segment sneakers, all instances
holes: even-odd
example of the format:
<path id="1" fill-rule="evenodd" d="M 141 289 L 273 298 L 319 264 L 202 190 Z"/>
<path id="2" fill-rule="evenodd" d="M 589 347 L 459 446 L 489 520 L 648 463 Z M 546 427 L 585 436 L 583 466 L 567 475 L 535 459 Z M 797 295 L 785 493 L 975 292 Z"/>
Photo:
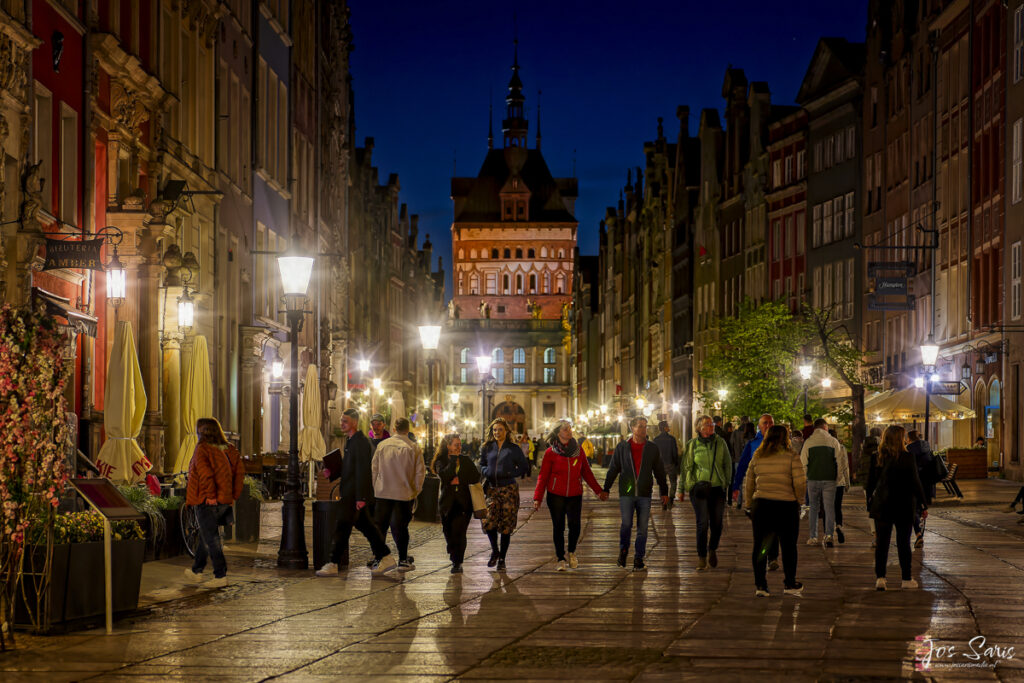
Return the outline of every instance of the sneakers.
<path id="1" fill-rule="evenodd" d="M 633 565 L 633 571 L 645 571 L 647 568 L 644 562 L 643 558 L 635 557 Z"/>
<path id="2" fill-rule="evenodd" d="M 316 577 L 328 577 L 335 576 L 342 571 L 336 563 L 328 562 L 315 572 Z"/>
<path id="3" fill-rule="evenodd" d="M 766 586 L 763 588 L 756 588 L 755 593 L 755 597 L 770 597 L 770 593 Z"/>
<path id="4" fill-rule="evenodd" d="M 191 568 L 187 567 L 184 571 L 185 581 L 192 584 L 198 584 L 203 582 L 205 578 L 202 573 L 197 573 L 193 572 Z"/>
<path id="5" fill-rule="evenodd" d="M 801 520 L 805 518 L 806 517 L 808 513 L 810 508 L 806 505 L 802 505 L 801 508 L 800 514 L 800 518 Z"/>
<path id="6" fill-rule="evenodd" d="M 920 587 L 917 581 L 913 579 L 908 580 L 903 580 L 901 584 L 901 589 L 905 590 L 912 589 L 916 589 Z"/>
<path id="7" fill-rule="evenodd" d="M 698 562 L 696 568 L 697 571 L 704 571 L 708 569 L 708 561 L 706 557 L 698 556 Z"/>
<path id="8" fill-rule="evenodd" d="M 806 544 L 809 546 L 820 545 L 820 542 L 817 537 L 812 537 L 807 540 Z"/>
<path id="9" fill-rule="evenodd" d="M 824 538 L 824 543 L 825 547 L 830 548 L 834 547 L 833 537 L 830 535 L 826 535 Z"/>
<path id="10" fill-rule="evenodd" d="M 392 554 L 389 554 L 374 561 L 371 571 L 373 575 L 378 576 L 395 569 L 398 565 Z"/>
<path id="11" fill-rule="evenodd" d="M 461 564 L 453 564 L 451 568 L 451 574 L 461 574 L 463 573 L 463 569 Z"/>
<path id="12" fill-rule="evenodd" d="M 1016 506 L 1015 504 L 1011 504 L 1002 510 L 1005 513 L 1011 513 L 1016 512 Z"/>
<path id="13" fill-rule="evenodd" d="M 498 561 L 500 556 L 497 551 L 493 551 L 487 563 L 487 567 L 491 568 L 495 567 Z"/>
<path id="14" fill-rule="evenodd" d="M 622 568 L 626 567 L 627 554 L 627 550 L 621 550 L 618 557 L 617 562 L 617 566 Z"/>
<path id="15" fill-rule="evenodd" d="M 498 572 L 506 572 L 506 562 L 504 558 L 499 558 L 497 562 L 497 566 L 496 567 Z"/>
<path id="16" fill-rule="evenodd" d="M 778 560 L 771 560 L 768 564 L 768 569 L 771 571 L 776 571 L 779 569 L 780 565 Z"/>
<path id="17" fill-rule="evenodd" d="M 569 568 L 573 569 L 577 569 L 579 565 L 578 559 L 575 553 L 571 552 L 568 555 L 568 564 Z"/>
<path id="18" fill-rule="evenodd" d="M 217 577 L 211 578 L 203 583 L 202 585 L 207 588 L 220 588 L 228 586 L 229 582 L 227 576 Z"/>
<path id="19" fill-rule="evenodd" d="M 415 569 L 412 556 L 398 562 L 397 569 L 400 572 L 405 572 L 410 571 Z"/>
<path id="20" fill-rule="evenodd" d="M 924 543 L 923 534 L 924 533 L 920 533 L 916 535 L 916 539 L 914 544 L 914 548 L 922 548 Z"/>
<path id="21" fill-rule="evenodd" d="M 785 586 L 784 589 L 784 595 L 801 596 L 803 588 L 803 584 L 798 581 L 794 581 L 793 583 Z"/>
<path id="22" fill-rule="evenodd" d="M 835 536 L 837 541 L 841 544 L 845 543 L 845 535 L 842 529 L 842 527 L 837 525 L 835 528 Z"/>
<path id="23" fill-rule="evenodd" d="M 556 565 L 556 571 L 561 572 L 565 572 L 567 569 L 567 563 L 563 560 L 559 560 Z"/>
<path id="24" fill-rule="evenodd" d="M 887 591 L 887 583 L 885 578 L 881 577 L 876 579 L 875 587 L 877 591 Z"/>
<path id="25" fill-rule="evenodd" d="M 715 550 L 709 550 L 708 563 L 711 568 L 716 568 L 718 565 L 718 561 L 717 554 Z"/>

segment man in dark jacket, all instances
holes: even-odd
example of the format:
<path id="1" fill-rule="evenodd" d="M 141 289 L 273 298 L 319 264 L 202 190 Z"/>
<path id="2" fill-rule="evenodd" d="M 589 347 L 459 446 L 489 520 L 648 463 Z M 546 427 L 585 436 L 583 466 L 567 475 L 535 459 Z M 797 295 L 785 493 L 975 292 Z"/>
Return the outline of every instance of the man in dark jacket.
<path id="1" fill-rule="evenodd" d="M 679 472 L 679 449 L 677 440 L 670 434 L 670 427 L 667 421 L 661 420 L 658 425 L 659 433 L 652 441 L 658 448 L 669 486 L 669 501 L 667 506 L 663 504 L 663 509 L 671 508 L 674 502 Z"/>
<path id="2" fill-rule="evenodd" d="M 654 478 L 658 483 L 662 505 L 668 505 L 668 492 L 663 463 L 658 448 L 647 439 L 647 420 L 642 415 L 633 418 L 630 423 L 632 438 L 620 442 L 615 448 L 603 488 L 608 493 L 619 474 L 619 498 L 621 519 L 620 532 L 620 551 L 617 565 L 625 568 L 634 516 L 636 517 L 637 531 L 633 569 L 637 571 L 647 569 L 644 563 Z"/>
<path id="3" fill-rule="evenodd" d="M 375 558 L 370 566 L 373 574 L 378 575 L 395 569 L 397 564 L 378 528 L 371 519 L 369 508 L 375 497 L 371 475 L 372 451 L 370 440 L 358 429 L 359 413 L 353 409 L 347 409 L 342 415 L 340 427 L 347 437 L 340 473 L 324 472 L 331 479 L 341 478 L 340 493 L 342 508 L 335 532 L 331 560 L 316 572 L 316 576 L 327 577 L 346 571 L 349 565 L 349 539 L 353 528 L 357 529 L 367 538 Z"/>
<path id="4" fill-rule="evenodd" d="M 914 458 L 923 489 L 929 503 L 935 496 L 937 481 L 935 475 L 935 457 L 928 442 L 922 439 L 920 433 L 916 430 L 909 430 L 908 435 L 908 441 L 907 450 Z M 919 548 L 923 546 L 923 536 L 924 526 L 918 509 L 914 522 L 914 530 L 916 535 L 915 546 Z"/>

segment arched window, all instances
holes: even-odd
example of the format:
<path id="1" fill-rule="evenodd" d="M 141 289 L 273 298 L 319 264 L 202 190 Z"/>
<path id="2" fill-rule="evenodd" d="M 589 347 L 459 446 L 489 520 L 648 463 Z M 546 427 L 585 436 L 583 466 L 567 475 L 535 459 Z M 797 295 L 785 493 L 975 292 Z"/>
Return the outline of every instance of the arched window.
<path id="1" fill-rule="evenodd" d="M 470 277 L 470 293 L 473 295 L 477 295 L 479 292 L 479 278 L 476 273 L 472 273 Z"/>
<path id="2" fill-rule="evenodd" d="M 513 363 L 518 364 L 525 364 L 525 348 L 515 348 L 513 352 Z"/>
<path id="3" fill-rule="evenodd" d="M 545 272 L 543 276 L 543 288 L 542 293 L 546 294 L 550 293 L 551 285 L 551 280 L 549 272 Z"/>
<path id="4" fill-rule="evenodd" d="M 495 259 L 499 258 L 499 253 L 498 249 L 495 248 L 491 250 L 491 258 Z"/>
<path id="5" fill-rule="evenodd" d="M 463 289 L 463 275 L 460 273 L 458 278 L 457 291 L 459 295 L 460 295 L 464 294 Z"/>
<path id="6" fill-rule="evenodd" d="M 564 259 L 564 249 L 559 249 L 558 252 L 558 258 L 560 259 Z"/>
<path id="7" fill-rule="evenodd" d="M 565 281 L 563 273 L 559 273 L 556 277 L 556 293 L 560 294 L 564 294 L 565 285 Z"/>
<path id="8" fill-rule="evenodd" d="M 504 254 L 504 258 L 507 259 L 511 258 L 511 251 L 509 248 L 505 248 L 503 252 Z"/>
<path id="9" fill-rule="evenodd" d="M 465 364 L 470 363 L 470 356 L 469 358 L 470 350 L 468 347 L 464 347 L 460 353 L 460 363 Z"/>
<path id="10" fill-rule="evenodd" d="M 477 257 L 477 253 L 476 249 L 472 249 L 470 253 L 471 257 L 471 259 L 476 259 Z"/>
<path id="11" fill-rule="evenodd" d="M 523 252 L 522 248 L 517 248 L 515 251 L 515 258 L 519 259 L 523 258 Z"/>
<path id="12" fill-rule="evenodd" d="M 523 278 L 522 274 L 516 274 L 516 294 L 523 294 Z"/>
<path id="13" fill-rule="evenodd" d="M 511 293 L 510 288 L 510 276 L 506 273 L 503 277 L 503 293 L 507 295 Z"/>
<path id="14" fill-rule="evenodd" d="M 536 293 L 537 280 L 535 274 L 530 274 L 529 279 L 529 291 L 531 294 Z"/>
<path id="15" fill-rule="evenodd" d="M 554 364 L 556 361 L 556 353 L 554 347 L 548 347 L 544 350 L 543 357 L 543 362 L 546 364 Z"/>
<path id="16" fill-rule="evenodd" d="M 528 249 L 527 254 L 528 258 L 532 259 L 535 258 L 535 250 L 531 248 L 532 249 Z"/>
<path id="17" fill-rule="evenodd" d="M 541 258 L 547 258 L 548 254 L 546 247 L 542 247 L 541 250 Z"/>
<path id="18" fill-rule="evenodd" d="M 465 259 L 464 258 L 464 250 L 460 248 L 458 252 L 458 258 L 461 260 Z"/>
<path id="19" fill-rule="evenodd" d="M 504 363 L 504 353 L 502 348 L 495 348 L 492 352 L 492 365 Z"/>

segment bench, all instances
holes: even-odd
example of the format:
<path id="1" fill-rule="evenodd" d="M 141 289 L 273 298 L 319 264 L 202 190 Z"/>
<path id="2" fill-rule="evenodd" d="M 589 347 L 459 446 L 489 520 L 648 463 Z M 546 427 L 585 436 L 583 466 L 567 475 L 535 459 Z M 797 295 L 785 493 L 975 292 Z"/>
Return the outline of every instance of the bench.
<path id="1" fill-rule="evenodd" d="M 940 482 L 949 494 L 958 498 L 963 498 L 963 495 L 956 481 L 956 475 L 959 468 L 959 463 L 954 463 L 948 467 L 947 474 Z"/>

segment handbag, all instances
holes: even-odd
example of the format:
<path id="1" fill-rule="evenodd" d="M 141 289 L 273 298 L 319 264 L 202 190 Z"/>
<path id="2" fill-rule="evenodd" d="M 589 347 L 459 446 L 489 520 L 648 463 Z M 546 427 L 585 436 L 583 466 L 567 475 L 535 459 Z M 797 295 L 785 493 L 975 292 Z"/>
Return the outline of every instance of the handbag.
<path id="1" fill-rule="evenodd" d="M 699 481 L 695 483 L 690 492 L 691 497 L 699 500 L 708 498 L 712 487 L 712 482 L 708 480 L 706 481 Z M 713 478 L 715 471 L 715 466 L 717 455 L 717 447 L 718 439 L 716 438 L 714 442 L 713 453 L 713 457 L 709 476 Z"/>
<path id="2" fill-rule="evenodd" d="M 469 490 L 473 511 L 473 516 L 478 519 L 483 519 L 487 513 L 487 509 L 486 496 L 483 483 L 479 482 L 467 485 Z M 461 460 L 456 460 L 456 478 L 458 475 Z"/>

